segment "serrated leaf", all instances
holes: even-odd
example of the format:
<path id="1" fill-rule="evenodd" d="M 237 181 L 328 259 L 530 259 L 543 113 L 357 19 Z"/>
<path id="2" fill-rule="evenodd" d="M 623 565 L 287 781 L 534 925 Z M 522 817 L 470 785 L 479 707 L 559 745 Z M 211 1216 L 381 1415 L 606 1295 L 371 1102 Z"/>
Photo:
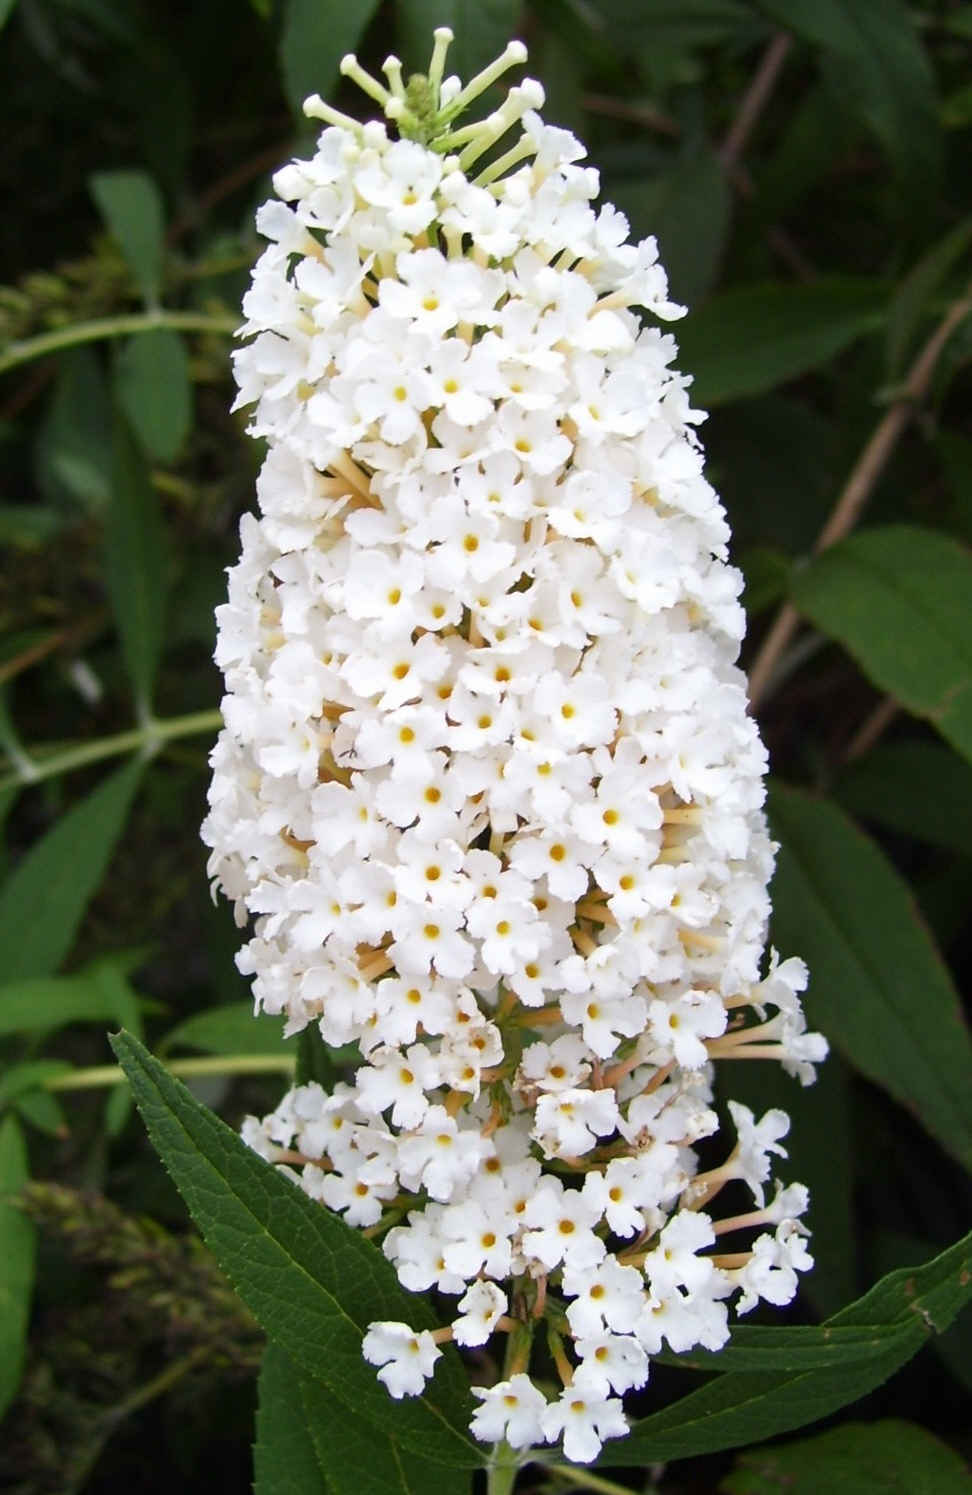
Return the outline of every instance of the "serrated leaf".
<path id="1" fill-rule="evenodd" d="M 922 46 L 907 5 L 901 0 L 813 0 L 759 0 L 760 7 L 780 24 L 822 50 L 825 76 L 835 97 L 885 146 L 894 169 L 907 180 L 910 191 L 920 197 L 932 189 L 940 168 L 941 136 L 934 77 L 928 56 Z"/>
<path id="2" fill-rule="evenodd" d="M 470 1402 L 457 1356 L 444 1355 L 424 1395 L 394 1406 L 361 1355 L 361 1339 L 369 1321 L 391 1319 L 429 1328 L 435 1323 L 424 1296 L 404 1293 L 392 1268 L 375 1246 L 301 1191 L 248 1148 L 240 1137 L 198 1102 L 132 1036 L 122 1032 L 111 1040 L 153 1141 L 218 1262 L 267 1333 L 309 1374 L 364 1417 L 392 1430 L 401 1443 L 436 1462 L 471 1468 L 483 1463 L 483 1454 L 465 1434 Z"/>
<path id="3" fill-rule="evenodd" d="M 972 766 L 944 745 L 934 741 L 904 741 L 881 744 L 844 770 L 836 785 L 836 796 L 842 805 L 857 816 L 921 841 L 967 854 L 972 852 Z"/>
<path id="4" fill-rule="evenodd" d="M 208 1053 L 263 1054 L 294 1052 L 295 1046 L 283 1039 L 280 1019 L 262 1013 L 254 1015 L 252 1002 L 227 1004 L 198 1013 L 180 1023 L 166 1035 L 159 1046 L 160 1052 L 175 1049 L 196 1049 Z"/>
<path id="5" fill-rule="evenodd" d="M 156 305 L 160 298 L 164 243 L 165 211 L 161 193 L 150 176 L 141 170 L 117 170 L 93 174 L 89 180 L 91 193 L 108 229 L 116 240 L 147 304 Z"/>
<path id="6" fill-rule="evenodd" d="M 300 1400 L 315 1449 L 319 1467 L 324 1470 L 329 1488 L 337 1495 L 468 1495 L 470 1477 L 462 1470 L 431 1463 L 401 1446 L 388 1428 L 379 1429 L 359 1416 L 334 1396 L 318 1381 L 299 1377 Z"/>
<path id="7" fill-rule="evenodd" d="M 727 1495 L 818 1495 L 823 1490 L 829 1495 L 965 1495 L 969 1487 L 969 1469 L 963 1457 L 922 1427 L 893 1418 L 871 1423 L 850 1423 L 811 1438 L 742 1453 L 733 1472 L 718 1487 Z"/>
<path id="8" fill-rule="evenodd" d="M 395 10 L 395 23 L 400 49 L 408 71 L 427 72 L 433 41 L 433 30 L 439 26 L 449 26 L 455 34 L 447 55 L 446 74 L 456 74 L 465 83 L 502 53 L 508 42 L 516 36 L 520 8 L 516 0 L 399 0 Z"/>
<path id="9" fill-rule="evenodd" d="M 770 391 L 779 385 L 826 363 L 860 337 L 879 328 L 885 318 L 886 287 L 872 279 L 834 276 L 801 285 L 766 284 L 734 288 L 710 299 L 678 325 L 679 366 L 693 377 L 691 400 L 703 408 Z"/>
<path id="10" fill-rule="evenodd" d="M 16 1393 L 22 1373 L 34 1275 L 36 1241 L 34 1225 L 24 1213 L 9 1202 L 9 1197 L 19 1192 L 29 1178 L 28 1158 L 21 1128 L 15 1117 L 8 1116 L 0 1120 L 0 1420 Z"/>
<path id="11" fill-rule="evenodd" d="M 932 1333 L 943 1333 L 972 1295 L 972 1236 L 968 1236 L 921 1268 L 893 1273 L 814 1332 L 885 1325 L 887 1348 L 884 1354 L 850 1361 L 834 1368 L 725 1374 L 669 1407 L 636 1423 L 626 1440 L 606 1445 L 597 1465 L 649 1463 L 735 1447 L 804 1426 L 860 1398 L 882 1383 L 916 1353 Z M 761 1333 L 791 1335 L 802 1331 L 770 1329 Z M 719 1356 L 705 1357 L 713 1367 Z M 750 1337 L 761 1332 L 754 1328 L 747 1331 Z"/>
<path id="12" fill-rule="evenodd" d="M 378 0 L 346 0 L 340 5 L 321 4 L 321 0 L 287 0 L 280 43 L 280 57 L 285 90 L 295 113 L 299 115 L 304 99 L 315 92 L 329 99 L 337 82 L 339 63 L 344 55 L 355 48 L 377 8 Z M 377 108 L 369 102 L 366 107 Z"/>
<path id="13" fill-rule="evenodd" d="M 118 400 L 143 448 L 153 459 L 169 463 L 177 456 L 189 432 L 192 414 L 192 390 L 187 352 L 183 338 L 171 329 L 159 328 L 131 337 L 121 350 L 115 365 L 115 387 Z"/>
<path id="14" fill-rule="evenodd" d="M 53 974 L 67 955 L 90 900 L 100 885 L 125 822 L 143 769 L 141 760 L 133 759 L 71 808 L 19 862 L 0 891 L 0 948 L 3 952 L 3 974 L 8 982 Z"/>
<path id="15" fill-rule="evenodd" d="M 317 1454 L 300 1395 L 300 1374 L 296 1366 L 278 1346 L 270 1343 L 264 1352 L 258 1382 L 258 1404 L 254 1450 L 254 1495 L 327 1495 L 329 1488 Z"/>
<path id="16" fill-rule="evenodd" d="M 972 557 L 964 547 L 935 531 L 908 525 L 893 525 L 854 534 L 824 552 L 793 577 L 791 596 L 798 610 L 827 635 L 838 640 L 848 649 L 868 678 L 916 714 L 925 717 L 966 757 L 972 760 Z"/>
<path id="17" fill-rule="evenodd" d="M 159 503 L 145 460 L 120 413 L 115 420 L 113 448 L 112 495 L 105 526 L 107 582 L 127 669 L 134 687 L 139 713 L 143 716 L 150 714 L 152 694 L 163 644 L 166 586 L 163 525 Z"/>
<path id="18" fill-rule="evenodd" d="M 806 1007 L 812 1024 L 822 1030 L 860 1072 L 879 1085 L 916 1116 L 947 1150 L 967 1164 L 972 1160 L 972 1047 L 951 978 L 921 920 L 908 888 L 878 847 L 832 802 L 777 784 L 772 787 L 769 801 L 770 823 L 781 846 L 773 888 L 775 938 L 783 949 L 801 951 L 813 973 Z"/>

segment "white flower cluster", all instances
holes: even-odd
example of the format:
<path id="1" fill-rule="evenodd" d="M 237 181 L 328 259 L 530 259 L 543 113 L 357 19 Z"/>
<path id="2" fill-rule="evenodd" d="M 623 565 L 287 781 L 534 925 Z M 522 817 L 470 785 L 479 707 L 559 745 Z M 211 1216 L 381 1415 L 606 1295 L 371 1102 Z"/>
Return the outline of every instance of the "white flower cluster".
<path id="1" fill-rule="evenodd" d="M 215 654 L 228 682 L 204 834 L 216 882 L 256 930 L 239 957 L 262 1010 L 286 1015 L 288 1034 L 315 1023 L 326 1044 L 361 1049 L 351 1083 L 301 1085 L 243 1135 L 315 1198 L 378 1238 L 406 1288 L 458 1298 L 452 1326 L 432 1335 L 395 1322 L 372 1325 L 362 1348 L 395 1398 L 420 1392 L 446 1340 L 482 1347 L 496 1331 L 510 1336 L 501 1380 L 476 1390 L 475 1435 L 521 1447 L 562 1439 L 566 1458 L 585 1462 L 627 1427 L 620 1397 L 645 1383 L 652 1354 L 725 1343 L 728 1304 L 787 1303 L 807 1266 L 801 1184 L 763 1194 L 788 1118 L 729 1103 L 738 1139 L 721 1166 L 701 1172 L 694 1145 L 714 1133 L 713 1060 L 774 1057 L 807 1084 L 827 1045 L 804 1027 L 802 962 L 788 959 L 761 978 L 773 853 L 762 812 L 765 758 L 735 660 L 743 630 L 739 574 L 726 564 L 727 523 L 703 468 L 674 339 L 630 310 L 676 318 L 653 240 L 630 246 L 622 213 L 592 204 L 599 182 L 573 137 L 540 121 L 540 86 L 527 81 L 485 122 L 451 130 L 459 110 L 525 52 L 517 43 L 467 88 L 441 74 L 448 32 L 438 31 L 429 77 L 403 85 L 397 60 L 386 63 L 387 90 L 347 58 L 344 66 L 411 138 L 391 139 L 383 121 L 359 125 L 313 98 L 306 109 L 327 122 L 314 157 L 282 168 L 257 223 L 271 243 L 255 267 L 235 374 L 268 452 L 258 483 L 261 518 L 246 517 Z M 531 1332 L 543 1321 L 563 1388 L 558 1396 L 529 1376 Z M 734 1179 L 750 1190 L 755 1206 L 716 1220 L 710 1203 Z M 473 164 L 514 126 L 518 143 L 476 175 Z M 747 1249 L 723 1253 L 721 1236 L 757 1230 Z"/>

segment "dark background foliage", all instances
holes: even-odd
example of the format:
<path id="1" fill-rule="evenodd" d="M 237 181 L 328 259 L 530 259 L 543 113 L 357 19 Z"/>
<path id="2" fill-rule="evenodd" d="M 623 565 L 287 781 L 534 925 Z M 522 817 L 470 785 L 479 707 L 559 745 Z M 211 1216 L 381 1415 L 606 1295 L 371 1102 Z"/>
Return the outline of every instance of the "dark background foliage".
<path id="1" fill-rule="evenodd" d="M 121 1087 L 109 1084 L 106 1030 L 123 1024 L 184 1072 L 202 1057 L 192 1088 L 231 1123 L 276 1103 L 289 1061 L 273 1022 L 251 1020 L 230 914 L 210 904 L 198 834 L 221 684 L 211 662 L 214 616 L 261 456 L 234 414 L 227 353 L 257 241 L 251 223 L 273 167 L 312 143 L 298 101 L 312 90 L 357 111 L 336 63 L 351 46 L 374 67 L 392 46 L 420 69 L 437 23 L 457 30 L 451 65 L 467 76 L 519 34 L 548 93 L 547 119 L 576 130 L 637 234 L 656 233 L 675 293 L 693 308 L 676 330 L 702 406 L 710 475 L 728 508 L 751 621 L 744 658 L 777 783 L 770 810 L 781 851 L 774 941 L 811 962 L 810 1021 L 830 1035 L 835 1053 L 810 1092 L 759 1066 L 733 1066 L 732 1093 L 756 1105 L 782 1104 L 794 1114 L 790 1173 L 812 1186 L 815 1269 L 789 1321 L 814 1323 L 895 1267 L 918 1265 L 967 1226 L 972 1077 L 960 1003 L 968 984 L 972 890 L 972 489 L 969 145 L 972 126 L 972 4 L 952 0 L 324 0 L 207 0 L 196 6 L 115 0 L 0 0 L 0 174 L 7 210 L 0 220 L 0 544 L 0 816 L 5 832 L 0 932 L 0 1196 L 34 1178 L 18 1209 L 0 1202 L 0 1402 L 11 1402 L 0 1445 L 0 1479 L 19 1495 L 247 1487 L 260 1333 L 209 1262 Z M 791 1444 L 689 1459 L 619 1477 L 666 1491 L 958 1490 L 967 1439 L 972 1340 L 962 1320 L 864 1401 Z M 684 1373 L 658 1370 L 645 1411 L 684 1386 Z"/>

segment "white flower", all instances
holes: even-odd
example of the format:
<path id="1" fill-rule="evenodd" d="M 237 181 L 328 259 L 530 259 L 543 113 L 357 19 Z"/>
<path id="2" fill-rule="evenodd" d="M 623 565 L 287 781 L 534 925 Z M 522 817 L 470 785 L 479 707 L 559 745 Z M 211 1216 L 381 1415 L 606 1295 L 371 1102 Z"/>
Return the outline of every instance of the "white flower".
<path id="1" fill-rule="evenodd" d="M 404 89 L 396 59 L 386 62 L 387 89 L 347 57 L 341 65 L 386 115 L 359 126 L 314 96 L 305 109 L 325 124 L 311 159 L 283 166 L 257 222 L 270 244 L 255 267 L 234 367 L 252 430 L 268 447 L 257 489 L 260 517 L 245 516 L 215 652 L 227 684 L 205 829 L 210 875 L 253 929 L 238 959 L 260 1009 L 361 1055 L 330 1097 L 318 1085 L 296 1087 L 269 1118 L 244 1122 L 246 1141 L 349 1227 L 374 1228 L 405 1289 L 460 1299 L 450 1332 L 460 1346 L 479 1347 L 549 1314 L 565 1346 L 556 1363 L 565 1392 L 551 1404 L 530 1379 L 525 1334 L 512 1342 L 514 1374 L 476 1396 L 475 1436 L 520 1447 L 562 1438 L 565 1458 L 586 1462 L 627 1427 L 619 1396 L 643 1384 L 652 1354 L 725 1343 L 729 1300 L 787 1302 L 809 1260 L 802 1238 L 803 1185 L 765 1189 L 789 1121 L 728 1102 L 739 1140 L 724 1164 L 701 1172 L 696 1145 L 718 1129 L 711 1076 L 721 1058 L 773 1058 L 806 1083 L 827 1044 L 805 1028 L 802 961 L 764 959 L 773 853 L 761 807 L 766 760 L 736 662 L 742 631 L 739 575 L 727 562 L 729 530 L 704 466 L 674 339 L 651 320 L 677 318 L 653 238 L 631 245 L 624 215 L 596 200 L 599 180 L 574 137 L 541 121 L 542 90 L 528 79 L 483 123 L 455 127 L 457 113 L 526 52 L 518 42 L 469 86 L 442 76 L 449 33 L 440 27 L 427 76 Z M 432 1335 L 390 1323 L 370 1325 L 362 1350 L 394 1397 L 419 1393 L 440 1352 Z M 725 1183 L 744 1179 L 758 1208 L 737 1216 L 717 1207 Z"/>
<path id="2" fill-rule="evenodd" d="M 546 1441 L 555 1443 L 562 1435 L 565 1456 L 573 1462 L 590 1463 L 596 1458 L 605 1439 L 624 1436 L 628 1428 L 621 1401 L 585 1384 L 575 1384 L 565 1387 L 558 1401 L 548 1406 L 542 1417 L 542 1428 Z"/>
<path id="3" fill-rule="evenodd" d="M 362 1353 L 369 1363 L 379 1366 L 378 1376 L 395 1399 L 422 1393 L 426 1381 L 433 1373 L 435 1363 L 442 1353 L 435 1344 L 430 1331 L 414 1331 L 406 1323 L 387 1321 L 371 1323 L 362 1343 Z"/>
<path id="4" fill-rule="evenodd" d="M 474 1413 L 470 1426 L 474 1436 L 485 1442 L 498 1442 L 504 1440 L 516 1449 L 527 1448 L 543 1441 L 545 1436 L 541 1420 L 547 1406 L 547 1400 L 526 1374 L 519 1373 L 488 1388 L 477 1386 L 472 1387 L 473 1394 L 480 1399 L 481 1404 Z"/>

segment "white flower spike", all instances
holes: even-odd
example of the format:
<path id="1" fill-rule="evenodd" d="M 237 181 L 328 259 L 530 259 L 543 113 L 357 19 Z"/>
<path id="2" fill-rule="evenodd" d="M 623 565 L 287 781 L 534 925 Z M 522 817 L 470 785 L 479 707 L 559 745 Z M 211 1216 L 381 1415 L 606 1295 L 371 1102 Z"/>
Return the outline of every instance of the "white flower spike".
<path id="1" fill-rule="evenodd" d="M 827 1044 L 807 1031 L 799 1000 L 807 975 L 799 960 L 764 962 L 773 851 L 762 810 L 766 760 L 735 660 L 744 628 L 724 513 L 708 482 L 674 338 L 655 323 L 678 318 L 653 239 L 630 245 L 623 214 L 595 200 L 599 181 L 573 136 L 540 120 L 541 87 L 528 79 L 482 122 L 456 124 L 462 111 L 527 55 L 519 41 L 466 85 L 443 75 L 451 32 L 438 29 L 428 75 L 404 80 L 397 58 L 384 62 L 385 86 L 349 55 L 341 66 L 386 117 L 361 124 L 313 97 L 304 110 L 326 123 L 314 157 L 281 168 L 257 224 L 270 243 L 254 269 L 234 365 L 251 432 L 269 443 L 258 485 L 260 518 L 245 517 L 216 649 L 227 687 L 205 830 L 212 877 L 254 932 L 239 958 L 260 1009 L 285 1016 L 287 1034 L 316 1023 L 327 1044 L 358 1043 L 362 1062 L 330 1097 L 316 1083 L 293 1089 L 271 1117 L 245 1125 L 244 1137 L 320 1202 L 380 1239 L 405 1288 L 456 1298 L 451 1330 L 415 1332 L 405 1323 L 372 1324 L 362 1347 L 394 1398 L 421 1393 L 446 1337 L 476 1349 L 508 1336 L 492 1388 L 477 1387 L 473 1434 L 519 1448 L 562 1439 L 565 1458 L 586 1463 L 628 1427 L 620 1397 L 645 1383 L 653 1353 L 725 1343 L 729 1308 L 788 1302 L 807 1267 L 801 1184 L 764 1191 L 789 1121 L 729 1103 L 738 1140 L 724 1144 L 721 1165 L 700 1173 L 694 1146 L 719 1128 L 712 1106 L 714 1062 L 771 1057 L 807 1084 Z M 531 1337 L 545 1319 L 564 1391 L 553 1399 L 531 1379 Z"/>

